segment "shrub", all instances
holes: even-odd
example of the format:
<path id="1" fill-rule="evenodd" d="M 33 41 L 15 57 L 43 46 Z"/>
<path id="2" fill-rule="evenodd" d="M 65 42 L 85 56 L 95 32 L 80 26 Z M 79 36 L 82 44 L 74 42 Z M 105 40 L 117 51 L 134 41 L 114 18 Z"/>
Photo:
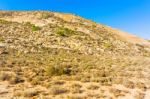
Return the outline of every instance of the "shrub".
<path id="1" fill-rule="evenodd" d="M 1 72 L 0 76 L 0 80 L 5 81 L 12 79 L 11 78 L 11 74 L 6 72 Z"/>
<path id="2" fill-rule="evenodd" d="M 93 85 L 88 86 L 87 88 L 91 90 L 95 90 L 99 89 L 99 86 L 95 85 L 91 84 Z"/>
<path id="3" fill-rule="evenodd" d="M 41 19 L 42 18 L 43 19 L 47 19 L 55 15 L 51 13 L 42 13 Z"/>
<path id="4" fill-rule="evenodd" d="M 9 17 L 13 15 L 13 12 L 2 12 L 0 15 L 0 17 L 7 17 L 8 16 Z"/>
<path id="5" fill-rule="evenodd" d="M 31 27 L 32 31 L 37 31 L 42 29 L 38 26 L 35 26 L 35 25 L 29 22 L 26 22 L 25 25 L 28 25 L 26 26 Z"/>
<path id="6" fill-rule="evenodd" d="M 71 69 L 69 67 L 61 65 L 56 65 L 52 66 L 49 66 L 46 70 L 47 75 L 51 76 L 55 76 L 66 75 L 70 75 L 71 73 Z"/>
<path id="7" fill-rule="evenodd" d="M 37 90 L 33 89 L 27 89 L 29 90 L 25 90 L 24 93 L 24 97 L 30 97 L 37 96 L 39 92 Z"/>
<path id="8" fill-rule="evenodd" d="M 37 31 L 42 29 L 38 26 L 32 25 L 32 31 Z"/>
<path id="9" fill-rule="evenodd" d="M 51 92 L 49 92 L 53 95 L 58 95 L 63 94 L 68 92 L 68 90 L 62 87 L 58 86 L 54 86 L 51 88 Z"/>
<path id="10" fill-rule="evenodd" d="M 0 80 L 5 81 L 7 81 L 11 84 L 15 84 L 20 83 L 25 81 L 20 77 L 11 73 L 7 72 L 2 72 L 0 75 Z"/>
<path id="11" fill-rule="evenodd" d="M 68 37 L 66 36 L 70 36 L 75 33 L 74 32 L 74 31 L 67 28 L 64 28 L 60 27 L 56 30 L 56 34 L 58 34 L 59 36 Z"/>
<path id="12" fill-rule="evenodd" d="M 16 76 L 11 77 L 11 79 L 9 81 L 10 84 L 15 84 L 24 82 L 24 80 L 20 77 L 16 75 Z"/>
<path id="13" fill-rule="evenodd" d="M 112 49 L 113 48 L 113 44 L 109 42 L 105 42 L 107 43 L 104 43 L 104 47 L 107 49 Z"/>
<path id="14" fill-rule="evenodd" d="M 3 42 L 4 40 L 4 38 L 0 36 L 0 42 Z"/>
<path id="15" fill-rule="evenodd" d="M 0 24 L 6 24 L 10 23 L 10 22 L 0 19 Z"/>

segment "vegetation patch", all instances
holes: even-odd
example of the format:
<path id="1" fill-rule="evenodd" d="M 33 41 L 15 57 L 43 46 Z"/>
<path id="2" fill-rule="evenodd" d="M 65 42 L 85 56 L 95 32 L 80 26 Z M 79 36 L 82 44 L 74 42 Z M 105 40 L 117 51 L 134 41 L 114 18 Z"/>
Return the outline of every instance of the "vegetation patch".
<path id="1" fill-rule="evenodd" d="M 1 35 L 0 37 L 0 42 L 3 42 L 4 40 L 4 39 Z"/>
<path id="2" fill-rule="evenodd" d="M 50 76 L 55 76 L 66 75 L 70 75 L 72 71 L 68 66 L 58 65 L 52 65 L 54 66 L 49 66 L 46 70 L 46 74 Z"/>
<path id="3" fill-rule="evenodd" d="M 32 25 L 32 31 L 38 31 L 42 29 L 38 26 Z"/>
<path id="4" fill-rule="evenodd" d="M 29 22 L 26 22 L 25 25 L 27 25 L 29 28 L 30 26 L 33 32 L 36 31 L 42 30 L 40 29 L 42 28 L 38 26 L 34 26 L 36 25 Z"/>
<path id="5" fill-rule="evenodd" d="M 7 24 L 11 22 L 4 20 L 0 19 L 0 24 Z"/>
<path id="6" fill-rule="evenodd" d="M 38 91 L 37 90 L 32 88 L 32 89 L 25 90 L 24 93 L 24 97 L 33 97 L 38 95 Z"/>
<path id="7" fill-rule="evenodd" d="M 51 88 L 51 92 L 49 92 L 53 95 L 58 95 L 63 94 L 68 92 L 68 90 L 62 87 L 58 86 L 54 86 Z"/>
<path id="8" fill-rule="evenodd" d="M 43 19 L 47 19 L 54 16 L 54 14 L 49 12 L 45 13 L 47 12 L 43 13 L 42 12 L 41 18 Z"/>
<path id="9" fill-rule="evenodd" d="M 58 34 L 60 36 L 67 37 L 72 35 L 76 33 L 72 30 L 67 28 L 60 27 L 56 29 L 56 34 Z"/>

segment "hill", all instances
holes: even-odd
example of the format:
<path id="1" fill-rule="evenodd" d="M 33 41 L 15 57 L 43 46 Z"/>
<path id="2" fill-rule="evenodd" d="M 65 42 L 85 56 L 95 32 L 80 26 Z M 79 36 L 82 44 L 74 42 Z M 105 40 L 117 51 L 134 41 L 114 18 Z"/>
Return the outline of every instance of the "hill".
<path id="1" fill-rule="evenodd" d="M 0 98 L 8 97 L 8 99 L 12 97 L 19 98 L 38 98 L 40 97 L 44 99 L 89 99 L 94 98 L 98 99 L 111 98 L 115 99 L 118 98 L 134 98 L 141 99 L 145 98 L 148 99 L 150 91 L 149 88 L 150 78 L 149 80 L 150 62 L 150 42 L 141 38 L 135 36 L 107 26 L 96 23 L 74 15 L 61 13 L 52 12 L 36 11 L 26 11 L 22 12 L 16 11 L 0 11 L 0 80 L 1 78 L 0 86 Z"/>

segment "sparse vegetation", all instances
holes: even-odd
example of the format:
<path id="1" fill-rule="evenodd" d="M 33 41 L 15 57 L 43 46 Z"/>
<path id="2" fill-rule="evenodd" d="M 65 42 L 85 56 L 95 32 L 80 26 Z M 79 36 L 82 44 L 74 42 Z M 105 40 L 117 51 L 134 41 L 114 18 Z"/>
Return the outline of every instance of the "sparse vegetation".
<path id="1" fill-rule="evenodd" d="M 29 22 L 27 22 L 24 24 L 31 28 L 33 32 L 36 31 L 42 30 L 41 29 L 41 27 L 37 26 L 36 25 Z"/>
<path id="2" fill-rule="evenodd" d="M 1 35 L 0 37 L 0 42 L 3 42 L 4 40 L 4 39 Z"/>
<path id="3" fill-rule="evenodd" d="M 70 75 L 71 73 L 71 69 L 69 67 L 61 65 L 52 65 L 54 66 L 49 66 L 46 70 L 47 75 L 51 76 L 55 76 L 66 75 Z"/>
<path id="4" fill-rule="evenodd" d="M 68 92 L 68 90 L 62 87 L 58 86 L 53 86 L 50 91 L 51 94 L 54 95 L 58 95 L 63 94 Z"/>
<path id="5" fill-rule="evenodd" d="M 27 89 L 28 90 L 25 90 L 23 95 L 25 96 L 23 97 L 32 97 L 38 95 L 38 91 L 35 89 Z"/>
<path id="6" fill-rule="evenodd" d="M 91 85 L 87 87 L 89 88 L 88 89 L 92 90 L 96 90 L 100 87 L 96 85 Z"/>
<path id="7" fill-rule="evenodd" d="M 32 31 L 37 31 L 42 29 L 38 26 L 32 25 Z"/>
<path id="8" fill-rule="evenodd" d="M 5 81 L 7 81 L 11 79 L 11 74 L 6 72 L 1 72 L 0 75 L 0 80 Z"/>
<path id="9" fill-rule="evenodd" d="M 42 13 L 41 19 L 42 18 L 43 19 L 47 19 L 54 16 L 54 14 L 53 13 L 49 13 L 46 12 Z"/>
<path id="10" fill-rule="evenodd" d="M 0 17 L 11 17 L 13 14 L 13 12 L 1 12 Z"/>
<path id="11" fill-rule="evenodd" d="M 16 75 L 12 77 L 11 78 L 9 82 L 11 84 L 16 84 L 24 82 L 24 80 L 20 77 Z"/>
<path id="12" fill-rule="evenodd" d="M 144 94 L 149 87 L 150 79 L 148 79 L 149 75 L 150 53 L 150 47 L 142 44 L 133 44 L 121 39 L 115 33 L 119 31 L 111 29 L 103 25 L 97 25 L 90 22 L 79 17 L 77 18 L 69 15 L 56 13 L 55 17 L 52 13 L 41 12 L 36 11 L 32 12 L 15 12 L 15 20 L 12 18 L 10 23 L 9 19 L 11 16 L 7 15 L 2 16 L 0 11 L 0 16 L 4 18 L 0 22 L 0 89 L 0 96 L 8 96 L 11 98 L 38 98 L 40 97 L 45 99 L 49 98 L 64 99 L 84 99 L 88 98 L 90 99 L 94 98 L 99 99 L 114 98 L 118 98 L 132 95 L 131 89 L 134 90 L 138 98 L 143 98 Z M 22 17 L 27 16 L 26 20 L 21 20 Z M 111 94 L 108 96 L 104 93 Z M 53 22 L 49 22 L 52 18 Z M 46 24 L 42 27 L 41 24 Z M 18 22 L 17 17 L 19 20 Z M 5 88 L 7 91 L 6 93 Z M 140 91 L 141 93 L 137 92 Z"/>
<path id="13" fill-rule="evenodd" d="M 11 22 L 5 21 L 7 20 L 0 19 L 0 24 L 7 24 Z"/>
<path id="14" fill-rule="evenodd" d="M 59 27 L 58 29 L 57 27 L 56 34 L 58 34 L 60 36 L 66 37 L 70 36 L 74 34 L 74 31 L 67 28 Z"/>

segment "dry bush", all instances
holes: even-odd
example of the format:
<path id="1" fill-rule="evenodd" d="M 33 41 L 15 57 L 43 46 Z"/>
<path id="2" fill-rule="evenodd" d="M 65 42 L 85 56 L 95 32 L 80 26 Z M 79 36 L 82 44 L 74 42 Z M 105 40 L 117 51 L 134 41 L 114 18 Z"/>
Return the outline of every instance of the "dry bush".
<path id="1" fill-rule="evenodd" d="M 81 90 L 82 87 L 83 86 L 77 83 L 75 83 L 70 86 L 70 91 L 73 93 L 83 93 L 84 90 Z"/>
<path id="2" fill-rule="evenodd" d="M 95 90 L 99 89 L 99 86 L 97 85 L 92 84 L 88 86 L 87 89 L 94 90 Z"/>
<path id="3" fill-rule="evenodd" d="M 66 75 L 70 75 L 72 71 L 71 71 L 70 67 L 62 65 L 52 65 L 54 66 L 49 66 L 46 70 L 46 74 L 50 76 L 55 76 Z"/>
<path id="4" fill-rule="evenodd" d="M 54 16 L 54 14 L 49 12 L 43 12 L 41 15 L 41 19 L 47 19 Z"/>
<path id="5" fill-rule="evenodd" d="M 24 81 L 20 76 L 16 75 L 14 77 L 13 75 L 9 81 L 10 84 L 15 84 L 24 82 Z"/>
<path id="6" fill-rule="evenodd" d="M 33 89 L 28 89 L 24 91 L 24 94 L 23 92 L 24 97 L 30 97 L 37 96 L 39 93 L 37 90 L 32 88 Z"/>
<path id="7" fill-rule="evenodd" d="M 133 89 L 134 87 L 135 89 L 135 84 L 131 81 L 124 81 L 123 84 L 125 87 Z"/>
<path id="8" fill-rule="evenodd" d="M 0 75 L 0 80 L 5 81 L 9 81 L 11 79 L 12 75 L 10 72 L 1 72 Z"/>
<path id="9" fill-rule="evenodd" d="M 135 85 L 135 87 L 136 87 L 144 91 L 146 91 L 147 88 L 145 84 L 141 82 L 137 82 Z"/>
<path id="10" fill-rule="evenodd" d="M 63 94 L 68 92 L 70 91 L 60 86 L 52 86 L 50 89 L 50 93 L 53 95 L 58 95 Z"/>
<path id="11" fill-rule="evenodd" d="M 58 34 L 60 36 L 67 37 L 73 35 L 75 32 L 74 31 L 67 28 L 59 27 L 56 29 L 56 34 Z"/>
<path id="12" fill-rule="evenodd" d="M 11 84 L 15 84 L 24 82 L 24 80 L 19 76 L 9 72 L 1 72 L 0 76 L 0 80 L 5 81 L 7 81 Z"/>
<path id="13" fill-rule="evenodd" d="M 111 88 L 110 91 L 113 95 L 114 94 L 115 97 L 124 96 L 125 96 L 125 93 L 121 90 L 113 88 Z"/>

